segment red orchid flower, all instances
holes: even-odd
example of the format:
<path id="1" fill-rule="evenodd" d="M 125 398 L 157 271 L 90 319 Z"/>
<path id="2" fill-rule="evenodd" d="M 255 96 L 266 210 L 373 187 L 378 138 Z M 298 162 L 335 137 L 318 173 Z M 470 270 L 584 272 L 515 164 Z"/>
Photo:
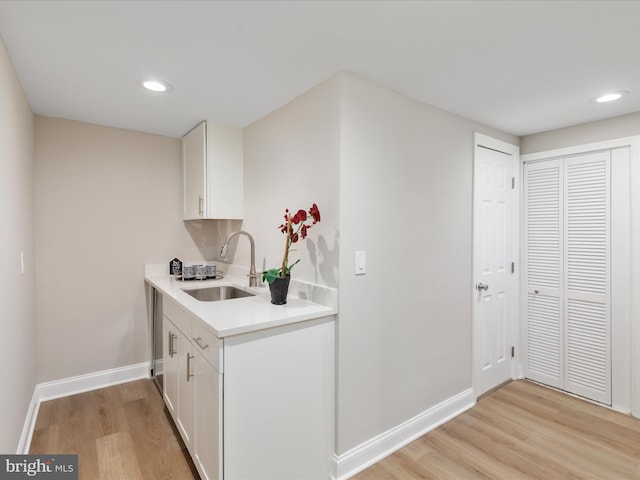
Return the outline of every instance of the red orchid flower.
<path id="1" fill-rule="evenodd" d="M 299 209 L 293 216 L 288 208 L 285 211 L 284 218 L 285 222 L 278 227 L 281 232 L 286 235 L 286 246 L 281 268 L 275 268 L 262 272 L 263 281 L 271 283 L 278 277 L 285 277 L 289 276 L 291 270 L 301 259 L 296 260 L 293 264 L 289 265 L 288 260 L 288 255 L 291 250 L 292 244 L 308 237 L 308 229 L 321 220 L 320 212 L 317 205 L 313 203 L 312 207 L 307 211 Z M 310 224 L 304 223 L 312 219 Z"/>
<path id="2" fill-rule="evenodd" d="M 302 222 L 306 221 L 307 215 L 306 211 L 302 210 L 298 210 L 298 212 L 291 218 L 291 222 L 296 225 L 300 224 Z"/>
<path id="3" fill-rule="evenodd" d="M 313 224 L 320 222 L 321 218 L 319 210 L 316 204 L 314 203 L 311 208 L 310 207 L 309 214 L 313 219 Z"/>

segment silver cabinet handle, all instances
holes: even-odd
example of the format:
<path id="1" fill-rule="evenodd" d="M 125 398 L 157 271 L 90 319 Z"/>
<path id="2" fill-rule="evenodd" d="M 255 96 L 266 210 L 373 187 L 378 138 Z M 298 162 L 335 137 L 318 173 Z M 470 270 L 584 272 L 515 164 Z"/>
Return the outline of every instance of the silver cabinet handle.
<path id="1" fill-rule="evenodd" d="M 480 282 L 476 285 L 476 289 L 479 291 L 487 291 L 489 288 L 489 286 Z"/>
<path id="2" fill-rule="evenodd" d="M 195 357 L 193 356 L 188 353 L 187 354 L 187 369 L 186 374 L 187 382 L 189 382 L 189 379 L 194 376 L 191 372 L 191 359 Z"/>
<path id="3" fill-rule="evenodd" d="M 169 331 L 169 339 L 168 337 L 169 343 L 169 347 L 168 345 L 169 350 L 169 354 L 172 359 L 176 352 L 174 347 L 175 347 L 174 341 L 177 336 L 173 334 L 173 333 Z"/>
<path id="4" fill-rule="evenodd" d="M 201 337 L 197 337 L 197 338 L 194 337 L 193 339 L 196 344 L 203 350 L 207 349 L 209 346 L 208 344 L 204 345 L 201 342 Z"/>
<path id="5" fill-rule="evenodd" d="M 203 210 L 203 197 L 201 196 L 199 196 L 199 216 L 203 216 L 204 211 Z"/>

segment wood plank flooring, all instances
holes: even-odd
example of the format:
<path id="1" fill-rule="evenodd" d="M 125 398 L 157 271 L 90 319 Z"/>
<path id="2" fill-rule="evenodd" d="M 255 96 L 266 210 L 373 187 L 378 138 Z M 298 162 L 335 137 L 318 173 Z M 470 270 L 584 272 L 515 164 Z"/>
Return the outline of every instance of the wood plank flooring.
<path id="1" fill-rule="evenodd" d="M 353 480 L 470 479 L 514 480 L 537 479 L 546 480 L 597 479 L 616 480 L 640 479 L 640 420 L 526 381 L 515 381 L 483 397 L 474 408 L 427 434 L 357 475 Z M 169 419 L 161 397 L 151 380 L 143 380 L 41 403 L 31 446 L 31 453 L 75 453 L 79 455 L 79 479 L 84 480 L 125 480 L 146 479 L 189 480 L 199 478 L 183 444 Z"/>
<path id="2" fill-rule="evenodd" d="M 526 381 L 515 381 L 481 398 L 475 407 L 413 442 L 354 477 L 353 480 L 472 479 L 512 480 L 527 479 L 554 480 L 584 479 L 619 480 L 640 479 L 640 420 Z"/>
<path id="3" fill-rule="evenodd" d="M 183 443 L 168 417 L 162 398 L 151 380 L 142 380 L 44 402 L 40 406 L 30 449 L 31 454 L 79 454 L 79 480 L 190 480 L 199 478 Z"/>

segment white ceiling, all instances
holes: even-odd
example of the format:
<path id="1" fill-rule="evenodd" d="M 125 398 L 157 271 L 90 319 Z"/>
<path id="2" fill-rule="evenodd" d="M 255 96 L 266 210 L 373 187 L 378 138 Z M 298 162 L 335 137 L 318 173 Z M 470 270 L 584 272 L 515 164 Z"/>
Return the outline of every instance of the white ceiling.
<path id="1" fill-rule="evenodd" d="M 168 1 L 16 1 L 0 0 L 0 33 L 35 113 L 179 137 L 203 118 L 237 126 L 246 126 L 343 69 L 441 108 L 518 136 L 640 111 L 640 1 L 468 1 Z M 135 82 L 150 75 L 162 78 L 174 86 L 173 92 L 162 96 L 143 91 Z M 593 103 L 590 99 L 611 89 L 632 91 L 623 100 L 606 105 Z"/>

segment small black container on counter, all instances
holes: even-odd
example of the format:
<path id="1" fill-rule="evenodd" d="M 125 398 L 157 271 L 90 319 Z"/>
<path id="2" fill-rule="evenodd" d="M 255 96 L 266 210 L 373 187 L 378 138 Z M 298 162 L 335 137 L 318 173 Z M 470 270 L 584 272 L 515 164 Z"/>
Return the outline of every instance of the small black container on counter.
<path id="1" fill-rule="evenodd" d="M 179 259 L 175 258 L 169 262 L 169 269 L 170 275 L 182 275 L 182 263 Z"/>

